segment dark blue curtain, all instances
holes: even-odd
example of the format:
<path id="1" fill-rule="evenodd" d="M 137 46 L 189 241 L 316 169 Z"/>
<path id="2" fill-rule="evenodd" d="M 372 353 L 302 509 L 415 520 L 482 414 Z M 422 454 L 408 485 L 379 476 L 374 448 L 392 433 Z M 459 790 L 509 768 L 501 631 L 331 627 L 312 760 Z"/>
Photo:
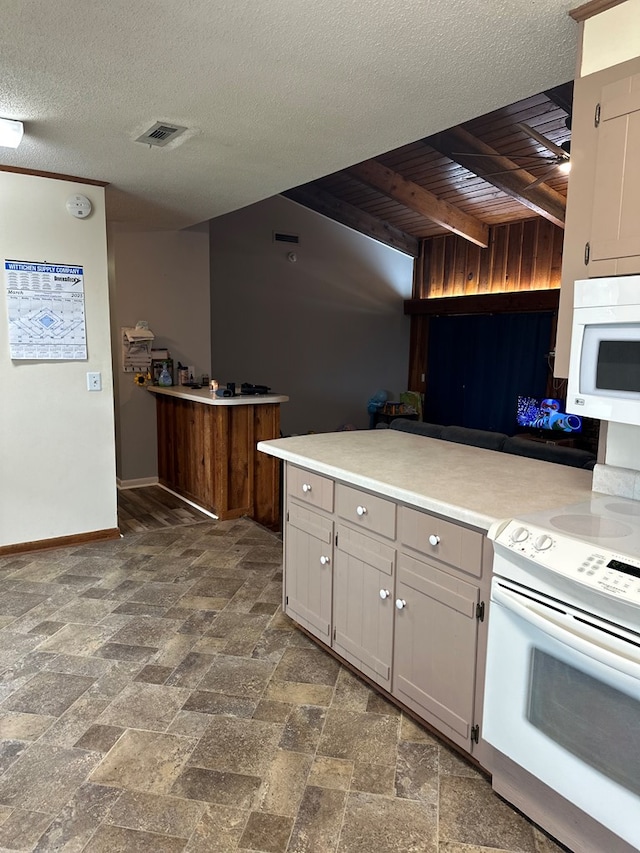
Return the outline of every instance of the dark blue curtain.
<path id="1" fill-rule="evenodd" d="M 427 422 L 498 431 L 513 435 L 516 427 L 516 404 L 518 395 L 545 397 L 548 372 L 547 356 L 550 346 L 553 312 L 450 316 L 434 317 L 430 319 L 424 418 Z"/>

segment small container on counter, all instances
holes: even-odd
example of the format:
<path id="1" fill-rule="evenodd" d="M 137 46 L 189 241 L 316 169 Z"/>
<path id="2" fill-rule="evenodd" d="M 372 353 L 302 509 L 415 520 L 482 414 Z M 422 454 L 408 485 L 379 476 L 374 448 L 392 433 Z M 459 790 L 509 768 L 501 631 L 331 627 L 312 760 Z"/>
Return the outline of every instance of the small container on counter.
<path id="1" fill-rule="evenodd" d="M 211 380 L 210 381 L 210 389 L 211 393 L 215 394 L 216 390 L 217 392 L 219 386 L 217 380 L 213 379 Z"/>

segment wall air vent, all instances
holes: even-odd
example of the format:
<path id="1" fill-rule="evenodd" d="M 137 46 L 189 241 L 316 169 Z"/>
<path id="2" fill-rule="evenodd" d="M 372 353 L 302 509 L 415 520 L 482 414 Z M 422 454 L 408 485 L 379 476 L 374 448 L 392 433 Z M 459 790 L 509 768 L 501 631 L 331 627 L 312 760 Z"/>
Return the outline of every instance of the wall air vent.
<path id="1" fill-rule="evenodd" d="M 281 242 L 293 244 L 299 244 L 300 240 L 298 235 L 284 234 L 285 233 L 273 232 L 273 242 Z"/>
<path id="2" fill-rule="evenodd" d="M 166 145 L 184 132 L 188 128 L 160 122 L 157 122 L 134 141 L 158 147 L 162 147 Z"/>

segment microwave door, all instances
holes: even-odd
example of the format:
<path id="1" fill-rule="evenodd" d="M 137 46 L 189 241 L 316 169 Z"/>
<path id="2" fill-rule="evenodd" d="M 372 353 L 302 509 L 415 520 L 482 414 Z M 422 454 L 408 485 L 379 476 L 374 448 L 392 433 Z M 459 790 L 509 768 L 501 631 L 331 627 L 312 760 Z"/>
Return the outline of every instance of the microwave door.
<path id="1" fill-rule="evenodd" d="M 601 391 L 605 390 L 640 394 L 640 340 L 602 340 L 599 345 L 596 369 L 596 388 Z"/>
<path id="2" fill-rule="evenodd" d="M 640 396 L 640 326 L 633 324 L 589 324 L 584 327 L 582 355 L 580 366 L 580 393 L 636 399 Z"/>

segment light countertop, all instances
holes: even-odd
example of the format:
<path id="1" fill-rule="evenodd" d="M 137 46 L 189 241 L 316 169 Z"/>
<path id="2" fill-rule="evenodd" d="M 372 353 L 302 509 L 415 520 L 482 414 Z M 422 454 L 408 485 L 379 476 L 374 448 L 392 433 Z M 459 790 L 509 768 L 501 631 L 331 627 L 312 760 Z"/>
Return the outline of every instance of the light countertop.
<path id="1" fill-rule="evenodd" d="M 364 430 L 298 436 L 259 442 L 258 450 L 316 472 L 447 517 L 486 531 L 494 521 L 518 517 L 524 514 L 562 506 L 591 498 L 592 471 L 581 469 L 392 430 Z"/>
<path id="2" fill-rule="evenodd" d="M 150 386 L 146 389 L 153 393 L 166 395 L 209 405 L 222 406 L 253 405 L 283 403 L 289 400 L 288 396 L 274 394 L 256 395 L 240 395 L 233 397 L 218 397 L 207 388 L 194 389 L 182 386 Z"/>

